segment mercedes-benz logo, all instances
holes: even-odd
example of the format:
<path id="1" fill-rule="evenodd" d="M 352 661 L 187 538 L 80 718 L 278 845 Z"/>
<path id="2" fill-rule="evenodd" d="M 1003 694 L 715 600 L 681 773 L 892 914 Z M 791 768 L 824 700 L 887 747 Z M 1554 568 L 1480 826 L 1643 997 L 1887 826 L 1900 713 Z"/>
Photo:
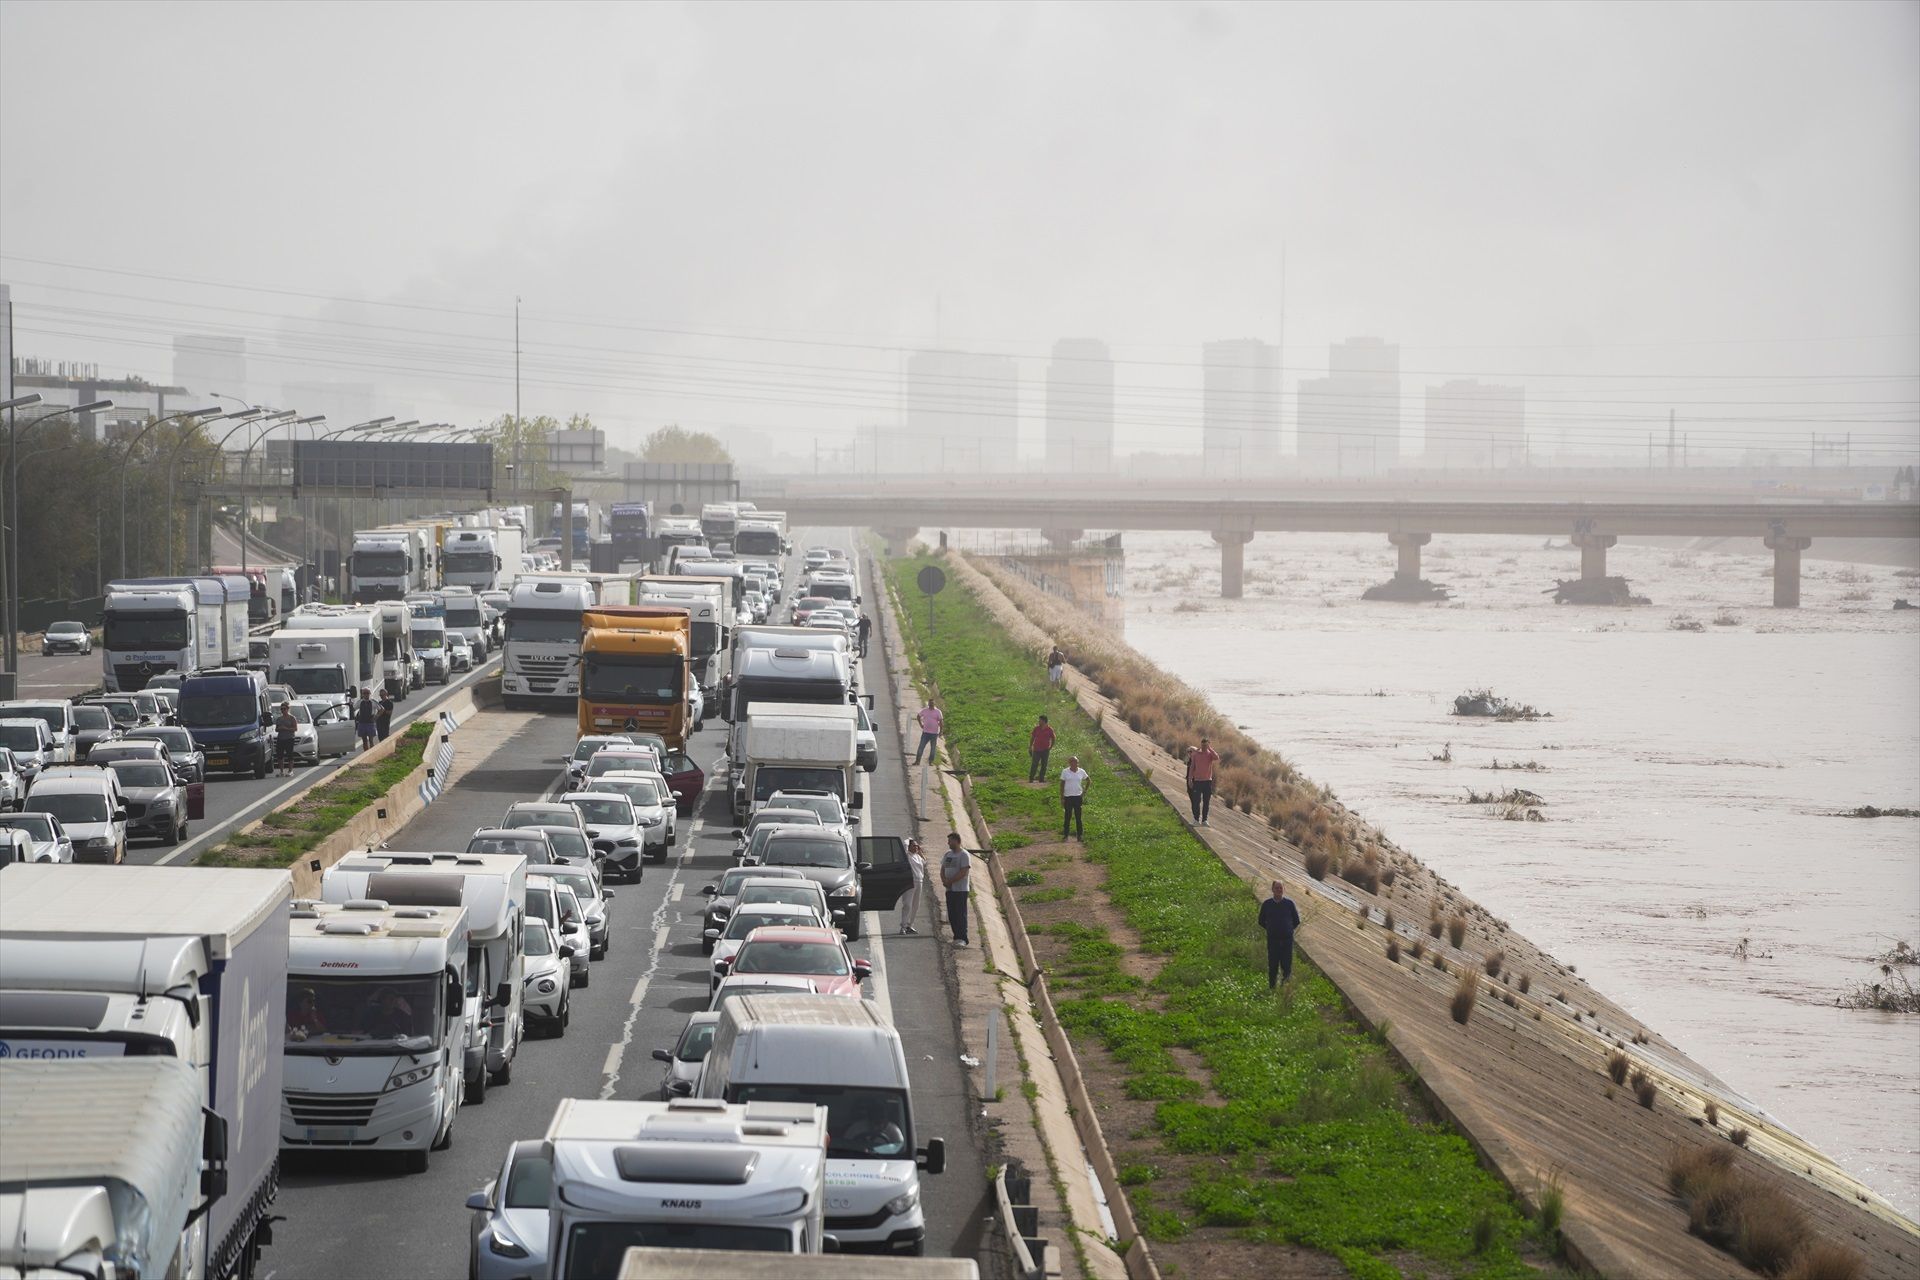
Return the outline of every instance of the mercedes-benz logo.
<path id="1" fill-rule="evenodd" d="M 154 670 L 150 661 L 143 661 L 139 669 L 143 675 L 151 675 Z"/>

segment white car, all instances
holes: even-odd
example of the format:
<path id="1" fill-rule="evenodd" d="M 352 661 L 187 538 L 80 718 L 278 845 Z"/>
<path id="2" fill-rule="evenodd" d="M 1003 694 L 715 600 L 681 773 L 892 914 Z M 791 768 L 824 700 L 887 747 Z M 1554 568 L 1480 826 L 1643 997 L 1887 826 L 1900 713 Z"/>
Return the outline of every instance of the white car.
<path id="1" fill-rule="evenodd" d="M 556 1038 L 564 1035 L 570 1022 L 570 978 L 571 948 L 557 942 L 550 926 L 541 917 L 529 916 L 525 922 L 523 996 L 524 1017 L 529 1030 L 538 1029 Z"/>
<path id="2" fill-rule="evenodd" d="M 26 859 L 30 861 L 69 864 L 74 861 L 73 845 L 57 818 L 45 813 L 16 813 L 0 815 L 0 830 L 16 830 L 24 833 L 32 847 Z"/>
<path id="3" fill-rule="evenodd" d="M 691 1096 L 703 1063 L 712 1045 L 719 1018 L 717 1011 L 701 1010 L 691 1014 L 672 1049 L 655 1049 L 652 1054 L 653 1059 L 667 1064 L 659 1091 L 661 1100 Z"/>
<path id="4" fill-rule="evenodd" d="M 729 971 L 736 954 L 753 930 L 773 926 L 808 926 L 831 927 L 830 922 L 821 918 L 813 907 L 794 903 L 763 902 L 750 905 L 736 905 L 724 928 L 707 929 L 705 940 L 713 943 L 710 966 L 710 992 L 716 990 Z"/>
<path id="5" fill-rule="evenodd" d="M 565 866 L 544 868 L 542 874 L 570 888 L 579 902 L 586 916 L 589 941 L 589 960 L 604 959 L 610 940 L 610 926 L 606 907 L 615 896 L 602 888 L 599 880 L 591 870 Z"/>
<path id="6" fill-rule="evenodd" d="M 89 654 L 94 653 L 94 641 L 90 630 L 79 621 L 59 621 L 49 625 L 43 634 L 42 643 L 42 653 L 49 656 L 58 653 Z"/>
<path id="7" fill-rule="evenodd" d="M 474 669 L 475 657 L 473 647 L 465 636 L 457 632 L 449 631 L 447 635 L 446 647 L 448 656 L 448 667 L 450 672 L 470 672 Z"/>
<path id="8" fill-rule="evenodd" d="M 472 1214 L 468 1275 L 471 1280 L 516 1280 L 521 1277 L 547 1274 L 550 1193 L 552 1181 L 551 1163 L 542 1140 L 530 1139 L 512 1143 L 499 1173 L 481 1190 L 470 1195 L 465 1203 Z"/>
<path id="9" fill-rule="evenodd" d="M 642 876 L 643 845 L 659 845 L 664 853 L 667 837 L 664 816 L 658 816 L 645 824 L 626 795 L 596 791 L 575 791 L 562 794 L 559 800 L 578 809 L 594 849 L 604 857 L 608 874 L 618 874 L 636 883 Z"/>
<path id="10" fill-rule="evenodd" d="M 774 792 L 765 803 L 768 808 L 809 809 L 817 815 L 822 826 L 842 828 L 850 837 L 857 837 L 858 816 L 844 806 L 840 798 L 834 792 L 823 790 L 795 789 Z"/>
<path id="11" fill-rule="evenodd" d="M 677 841 L 677 809 L 675 799 L 663 775 L 656 772 L 614 771 L 597 777 L 578 794 L 606 793 L 623 795 L 629 802 L 646 835 L 643 845 L 644 856 L 664 862 L 670 849 Z"/>
<path id="12" fill-rule="evenodd" d="M 0 746 L 6 747 L 12 755 L 15 767 L 29 785 L 39 771 L 56 763 L 57 750 L 52 733 L 44 721 L 33 717 L 0 718 Z"/>
<path id="13" fill-rule="evenodd" d="M 119 864 L 125 861 L 127 810 L 115 776 L 110 770 L 90 769 L 83 766 L 64 766 L 43 772 L 30 789 L 26 803 L 26 812 L 49 814 L 58 820 L 71 838 L 77 862 Z"/>
<path id="14" fill-rule="evenodd" d="M 617 745 L 632 746 L 632 739 L 626 735 L 616 734 L 612 735 L 587 735 L 579 738 L 571 755 L 562 759 L 566 765 L 571 783 L 576 786 L 582 780 L 590 758 L 603 747 Z"/>
<path id="15" fill-rule="evenodd" d="M 14 758 L 10 749 L 0 745 L 0 811 L 10 812 L 20 808 L 24 800 L 28 784 Z"/>
<path id="16" fill-rule="evenodd" d="M 567 961 L 571 986 L 586 987 L 591 981 L 588 967 L 590 945 L 583 913 L 572 890 L 542 874 L 527 876 L 527 906 L 529 919 L 537 917 L 547 922 L 563 946 L 572 949 Z"/>
<path id="17" fill-rule="evenodd" d="M 812 979 L 802 976 L 771 974 L 748 974 L 744 975 L 731 975 L 724 979 L 714 991 L 708 1007 L 719 1012 L 727 1000 L 744 995 L 816 994 Z"/>

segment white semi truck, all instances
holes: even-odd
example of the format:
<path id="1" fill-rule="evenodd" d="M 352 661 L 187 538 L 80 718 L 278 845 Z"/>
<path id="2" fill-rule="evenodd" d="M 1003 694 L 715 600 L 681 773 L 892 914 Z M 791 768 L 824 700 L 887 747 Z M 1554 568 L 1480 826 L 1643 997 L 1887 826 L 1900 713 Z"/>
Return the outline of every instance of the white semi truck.
<path id="1" fill-rule="evenodd" d="M 330 903 L 369 899 L 408 905 L 461 905 L 466 909 L 470 943 L 466 988 L 465 1101 L 483 1103 L 489 1083 L 507 1084 L 524 1034 L 523 997 L 527 862 L 523 856 L 503 854 L 395 853 L 367 851 L 352 854 L 322 874 L 322 894 Z"/>
<path id="2" fill-rule="evenodd" d="M 190 867 L 27 864 L 7 868 L 0 898 L 0 1057 L 12 1062 L 48 1060 L 69 1068 L 102 1060 L 173 1059 L 192 1069 L 196 1106 L 216 1115 L 226 1128 L 226 1190 L 199 1223 L 181 1274 L 219 1278 L 247 1272 L 270 1237 L 269 1222 L 279 1177 L 277 1117 L 283 1062 L 275 1040 L 285 1022 L 289 881 L 285 872 Z M 0 1153 L 13 1146 L 12 1129 L 0 1125 Z M 128 1128 L 121 1136 L 130 1146 L 141 1137 Z M 103 1095 L 102 1113 L 115 1103 Z"/>
<path id="3" fill-rule="evenodd" d="M 110 691 L 138 691 L 152 675 L 175 670 L 184 676 L 198 670 L 241 662 L 247 658 L 248 609 L 250 594 L 243 578 L 233 580 L 210 574 L 201 576 L 116 580 L 108 583 L 103 609 L 104 639 L 101 647 L 104 683 Z M 183 624 L 191 630 L 182 636 Z"/>
<path id="4" fill-rule="evenodd" d="M 465 586 L 477 595 L 485 591 L 509 588 L 519 571 L 524 547 L 522 531 L 514 526 L 497 526 L 451 530 L 446 533 L 441 548 L 441 586 Z"/>
<path id="5" fill-rule="evenodd" d="M 354 532 L 350 564 L 350 599 L 357 603 L 403 599 L 408 592 L 436 584 L 430 580 L 432 551 L 426 531 L 414 527 L 398 526 Z"/>
<path id="6" fill-rule="evenodd" d="M 465 1016 L 469 942 L 465 910 L 459 906 L 395 906 L 375 899 L 344 903 L 296 902 L 290 918 L 280 1145 L 285 1150 L 327 1150 L 400 1155 L 409 1172 L 426 1172 L 431 1150 L 449 1144 L 462 1093 L 465 1056 Z"/>
<path id="7" fill-rule="evenodd" d="M 220 1117 L 201 1109 L 201 1081 L 191 1065 L 171 1057 L 132 1056 L 84 1061 L 0 1060 L 0 1270 L 8 1275 L 119 1280 L 124 1277 L 169 1277 L 203 1280 L 205 1223 L 213 1207 L 227 1195 L 229 1132 Z"/>
<path id="8" fill-rule="evenodd" d="M 502 678 L 502 697 L 509 708 L 536 701 L 561 703 L 569 707 L 576 707 L 581 685 L 582 614 L 598 602 L 592 582 L 569 576 L 528 575 L 515 582 L 507 611 Z"/>
<path id="9" fill-rule="evenodd" d="M 726 1248 L 790 1254 L 818 1254 L 825 1249 L 827 1115 L 819 1106 L 772 1102 L 737 1104 L 689 1098 L 657 1102 L 562 1098 L 546 1133 L 552 1180 L 547 1274 L 553 1277 L 615 1276 L 629 1247 Z"/>

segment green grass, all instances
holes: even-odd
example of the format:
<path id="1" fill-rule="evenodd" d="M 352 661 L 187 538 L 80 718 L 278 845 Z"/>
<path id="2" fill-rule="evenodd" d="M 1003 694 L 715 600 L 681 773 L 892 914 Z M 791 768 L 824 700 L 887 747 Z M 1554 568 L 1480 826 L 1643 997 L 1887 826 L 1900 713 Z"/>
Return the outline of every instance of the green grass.
<path id="1" fill-rule="evenodd" d="M 1531 1231 L 1518 1206 L 1457 1133 L 1417 1111 L 1383 1047 L 1345 1014 L 1335 987 L 1302 957 L 1290 992 L 1268 992 L 1254 895 L 1193 835 L 1160 794 L 1104 738 L 1091 718 L 1049 690 L 1039 664 L 992 623 L 984 607 L 950 573 L 948 590 L 933 598 L 937 630 L 927 635 L 925 600 L 911 584 L 925 558 L 890 563 L 895 588 L 914 605 L 903 616 L 916 671 L 938 681 L 948 740 L 1002 849 L 1058 836 L 1058 788 L 1027 785 L 1027 732 L 1043 711 L 1056 728 L 1055 762 L 1076 753 L 1090 773 L 1084 856 L 1105 868 L 1108 897 L 1160 969 L 1150 983 L 1127 971 L 1124 950 L 1103 929 L 1080 920 L 1029 927 L 1065 946 L 1050 972 L 1062 1021 L 1075 1038 L 1099 1043 L 1126 1071 L 1128 1096 L 1156 1104 L 1152 1139 L 1169 1154 L 1203 1158 L 1178 1202 L 1157 1201 L 1139 1174 L 1126 1180 L 1137 1217 L 1150 1240 L 1177 1240 L 1199 1226 L 1225 1227 L 1250 1239 L 1322 1249 L 1362 1280 L 1398 1275 L 1382 1255 L 1418 1254 L 1436 1275 L 1494 1278 L 1535 1274 L 1518 1250 Z M 1173 1048 L 1195 1054 L 1207 1072 L 1204 1084 L 1182 1071 Z M 1051 900 L 1042 888 L 1023 893 L 1022 901 Z"/>
<path id="2" fill-rule="evenodd" d="M 286 807 L 266 815 L 257 831 L 233 837 L 197 858 L 198 865 L 256 868 L 288 866 L 385 795 L 419 766 L 437 723 L 428 721 L 408 726 L 389 757 L 370 765 L 356 765 Z"/>

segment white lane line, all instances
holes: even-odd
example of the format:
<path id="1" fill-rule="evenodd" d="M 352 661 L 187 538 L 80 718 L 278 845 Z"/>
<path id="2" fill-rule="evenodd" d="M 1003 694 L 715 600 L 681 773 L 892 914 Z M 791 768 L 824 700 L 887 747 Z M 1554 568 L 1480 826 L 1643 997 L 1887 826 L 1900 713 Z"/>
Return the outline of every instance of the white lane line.
<path id="1" fill-rule="evenodd" d="M 887 1023 L 893 1024 L 893 1011 L 887 974 L 880 912 L 868 911 L 862 913 L 861 926 L 863 936 L 868 941 L 872 968 L 870 983 L 872 994 L 870 998 L 879 1006 Z"/>
<path id="2" fill-rule="evenodd" d="M 644 974 L 637 980 L 628 1002 L 632 1005 L 638 1005 L 642 1003 L 648 986 L 648 975 Z"/>
<path id="3" fill-rule="evenodd" d="M 624 1047 L 623 1043 L 610 1045 L 603 1069 L 603 1074 L 613 1075 L 617 1072 Z M 603 1100 L 607 1095 L 603 1092 Z"/>
<path id="4" fill-rule="evenodd" d="M 654 942 L 654 948 L 656 953 L 665 949 L 669 939 L 670 926 L 663 924 L 656 931 Z M 671 901 L 676 895 L 670 895 L 668 900 Z M 675 889 L 680 886 L 676 882 Z"/>
<path id="5" fill-rule="evenodd" d="M 684 884 L 676 881 L 672 886 L 668 896 L 668 901 L 673 902 L 680 902 L 684 888 Z"/>
<path id="6" fill-rule="evenodd" d="M 660 966 L 669 932 L 667 920 L 674 887 L 678 884 L 680 866 L 676 865 L 671 875 L 667 893 L 663 895 L 652 916 L 655 940 L 653 953 L 645 970 L 638 979 L 631 995 L 628 1014 L 623 1024 L 620 1040 L 610 1046 L 603 1072 L 605 1078 L 599 1096 L 600 1100 L 612 1100 L 618 1085 L 623 1056 L 633 1037 L 634 1026 L 643 1006 L 647 991 Z"/>

